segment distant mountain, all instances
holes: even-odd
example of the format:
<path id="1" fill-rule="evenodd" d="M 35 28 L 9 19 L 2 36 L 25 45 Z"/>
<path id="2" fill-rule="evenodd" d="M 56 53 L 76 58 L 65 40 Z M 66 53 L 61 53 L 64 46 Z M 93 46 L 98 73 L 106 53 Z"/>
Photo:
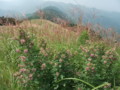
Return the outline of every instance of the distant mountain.
<path id="1" fill-rule="evenodd" d="M 42 18 L 48 20 L 49 20 L 56 23 L 60 23 L 64 22 L 65 24 L 65 22 L 69 24 L 73 23 L 71 22 L 73 21 L 69 18 L 71 17 L 67 17 L 69 16 L 60 9 L 54 6 L 49 6 L 47 7 L 46 7 L 41 10 L 39 10 L 32 14 L 27 15 L 28 17 L 28 19 L 37 19 Z"/>
<path id="2" fill-rule="evenodd" d="M 66 14 L 64 13 L 58 8 L 51 6 L 44 8 L 43 11 L 45 15 L 45 19 L 51 20 L 51 21 L 55 18 L 60 18 L 66 20 L 67 20 Z"/>
<path id="3" fill-rule="evenodd" d="M 119 33 L 120 31 L 120 13 L 115 12 L 111 12 L 100 10 L 94 8 L 90 8 L 83 6 L 76 4 L 78 5 L 72 4 L 70 4 L 59 2 L 50 1 L 46 2 L 37 1 L 33 1 L 33 4 L 31 5 L 28 4 L 28 6 L 25 4 L 23 4 L 23 7 L 16 10 L 19 10 L 16 12 L 22 12 L 22 10 L 24 11 L 26 16 L 32 19 L 37 18 L 35 19 L 40 18 L 39 11 L 40 10 L 44 11 L 45 17 L 46 19 L 51 20 L 55 17 L 56 18 L 61 18 L 61 19 L 69 21 L 75 24 L 80 23 L 78 22 L 83 22 L 85 25 L 88 21 L 89 22 L 93 24 L 98 24 L 106 28 L 107 28 L 111 27 L 116 29 Z M 0 16 L 4 16 L 5 15 L 7 11 L 1 10 L 0 11 Z M 12 11 L 11 13 L 13 13 Z M 15 11 L 14 12 L 15 14 Z"/>
<path id="4" fill-rule="evenodd" d="M 28 17 L 31 19 L 33 19 L 31 18 L 36 19 L 41 17 L 41 13 L 43 12 L 44 14 L 44 18 L 49 20 L 53 20 L 53 18 L 64 18 L 65 20 L 66 16 L 61 10 L 60 11 L 57 7 L 49 6 L 41 10 L 36 11 L 35 13 L 31 14 L 32 15 Z"/>
<path id="5" fill-rule="evenodd" d="M 98 24 L 106 28 L 107 28 L 111 27 L 115 29 L 119 32 L 120 32 L 120 13 L 114 12 L 109 12 L 101 10 L 100 10 L 93 8 L 88 8 L 84 6 L 71 4 L 63 3 L 59 2 L 55 2 L 49 1 L 50 2 L 46 2 L 42 4 L 39 8 L 40 8 L 44 11 L 45 11 L 46 20 L 47 19 L 49 20 L 50 18 L 53 19 L 53 17 L 59 17 L 65 20 L 71 21 L 72 23 L 77 24 L 79 22 L 83 22 L 85 24 L 89 22 L 93 24 Z M 39 17 L 37 16 L 36 16 L 37 18 Z M 34 12 L 34 14 L 33 17 L 35 14 Z"/>
<path id="6" fill-rule="evenodd" d="M 66 17 L 70 17 L 74 23 L 78 23 L 80 19 L 81 20 L 85 23 L 84 24 L 88 22 L 95 24 L 98 24 L 102 26 L 108 28 L 110 27 L 115 28 L 119 33 L 120 31 L 120 13 L 116 12 L 110 12 L 97 9 L 93 8 L 89 8 L 84 6 L 71 4 L 62 3 L 54 2 L 50 2 L 46 3 L 45 7 L 50 6 L 48 5 L 54 6 L 58 8 L 68 16 Z"/>

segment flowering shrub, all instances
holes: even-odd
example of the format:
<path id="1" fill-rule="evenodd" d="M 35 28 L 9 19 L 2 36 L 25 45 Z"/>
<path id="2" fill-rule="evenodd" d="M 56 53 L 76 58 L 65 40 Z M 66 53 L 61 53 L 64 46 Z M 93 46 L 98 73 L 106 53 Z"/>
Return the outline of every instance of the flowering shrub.
<path id="1" fill-rule="evenodd" d="M 120 78 L 120 77 L 117 77 L 118 72 L 119 68 L 116 68 L 118 64 L 118 59 L 114 50 L 107 47 L 102 43 L 96 44 L 90 42 L 86 44 L 82 45 L 81 44 L 79 49 L 75 51 L 70 50 L 66 50 L 64 49 L 58 52 L 49 48 L 48 48 L 47 44 L 43 39 L 38 47 L 37 45 L 36 45 L 32 36 L 32 38 L 23 31 L 21 29 L 20 34 L 20 36 L 18 40 L 20 45 L 18 49 L 16 49 L 16 51 L 19 55 L 18 71 L 13 75 L 15 76 L 17 81 L 28 90 L 29 89 L 33 88 L 36 90 L 74 90 L 75 88 L 79 90 L 84 89 L 90 89 L 90 87 L 81 82 L 79 83 L 76 81 L 71 80 L 58 83 L 60 81 L 65 78 L 77 78 L 82 79 L 87 82 L 91 84 L 92 87 L 97 86 L 104 83 L 104 82 L 108 82 L 112 84 L 106 84 L 105 83 L 104 88 L 112 88 L 114 83 L 119 83 L 119 81 L 115 82 L 115 78 Z"/>
<path id="2" fill-rule="evenodd" d="M 35 68 L 34 64 L 39 58 L 39 54 L 38 56 L 39 52 L 39 49 L 35 46 L 30 37 L 31 36 L 29 36 L 22 30 L 20 30 L 20 36 L 18 40 L 20 45 L 18 49 L 15 51 L 19 54 L 19 58 L 18 69 L 19 67 L 18 73 L 17 71 L 14 75 L 18 81 L 18 83 L 22 84 L 24 87 L 29 87 L 27 86 L 32 84 L 31 83 L 34 77 L 34 73 L 36 72 L 36 68 Z"/>
<path id="3" fill-rule="evenodd" d="M 24 31 L 20 31 L 20 37 L 18 41 L 19 41 L 20 45 L 20 49 L 17 49 L 16 52 L 20 55 L 19 57 L 19 61 L 18 65 L 19 69 L 14 75 L 18 81 L 18 83 L 20 83 L 25 87 L 29 89 L 29 88 L 34 86 L 37 89 L 42 89 L 40 88 L 47 89 L 49 88 L 54 89 L 52 88 L 56 89 L 64 87 L 65 83 L 60 85 L 54 85 L 57 81 L 66 77 L 73 77 L 74 75 L 74 69 L 72 64 L 70 60 L 71 56 L 72 58 L 72 54 L 68 49 L 67 51 L 57 52 L 53 51 L 48 48 L 47 49 L 46 42 L 43 40 L 42 39 L 40 46 L 39 44 L 39 48 L 33 43 L 31 38 L 29 37 L 28 36 Z M 70 88 L 72 87 L 71 84 L 67 83 L 69 84 L 66 83 L 66 88 Z M 52 54 L 55 53 L 57 54 Z"/>
<path id="4" fill-rule="evenodd" d="M 113 83 L 115 75 L 116 74 L 118 69 L 116 68 L 116 64 L 118 61 L 118 59 L 115 53 L 115 51 L 108 48 L 103 44 L 99 43 L 100 44 L 92 44 L 90 45 L 89 43 L 89 46 L 82 46 L 81 45 L 80 50 L 82 50 L 82 54 L 84 55 L 84 59 L 83 59 L 85 63 L 84 63 L 83 67 L 84 69 L 83 74 L 84 72 L 84 76 L 83 77 L 87 79 L 90 83 L 97 86 L 98 85 L 103 83 L 104 82 L 113 82 L 111 83 L 113 86 Z"/>

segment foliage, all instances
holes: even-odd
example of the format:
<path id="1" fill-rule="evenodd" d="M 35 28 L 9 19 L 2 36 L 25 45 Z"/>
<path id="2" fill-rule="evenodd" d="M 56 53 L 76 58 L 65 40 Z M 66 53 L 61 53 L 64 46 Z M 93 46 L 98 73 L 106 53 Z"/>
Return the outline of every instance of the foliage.
<path id="1" fill-rule="evenodd" d="M 32 89 L 34 86 L 34 89 L 41 90 L 39 89 L 46 90 L 73 90 L 80 87 L 81 89 L 100 88 L 104 87 L 105 88 L 109 88 L 114 87 L 114 83 L 118 84 L 120 82 L 118 81 L 114 82 L 114 79 L 120 77 L 117 77 L 119 68 L 118 67 L 118 58 L 116 54 L 114 49 L 111 49 L 107 47 L 104 43 L 93 43 L 89 41 L 89 42 L 83 44 L 88 37 L 86 32 L 83 32 L 83 33 L 80 39 L 82 43 L 77 51 L 72 52 L 71 50 L 64 50 L 64 49 L 58 52 L 54 51 L 49 48 L 47 48 L 47 43 L 43 40 L 41 40 L 41 45 L 40 43 L 39 48 L 36 44 L 35 45 L 34 38 L 30 38 L 24 31 L 20 31 L 20 37 L 18 40 L 20 44 L 20 48 L 15 51 L 20 55 L 18 66 L 19 68 L 18 70 L 14 75 L 18 81 L 25 89 Z M 63 79 L 68 78 L 75 78 L 73 77 L 82 78 L 84 81 L 79 83 L 71 80 L 58 83 L 57 82 Z M 91 84 L 95 87 L 90 87 L 86 85 L 84 82 L 85 81 Z M 109 82 L 111 84 L 102 84 L 105 82 Z"/>
<path id="2" fill-rule="evenodd" d="M 78 44 L 85 44 L 88 39 L 89 41 L 89 36 L 87 31 L 85 30 L 84 29 L 78 39 Z"/>
<path id="3" fill-rule="evenodd" d="M 16 34 L 15 30 L 14 33 L 18 37 L 13 39 L 13 31 L 12 33 L 7 29 L 9 31 L 2 32 L 0 34 L 0 40 L 1 38 L 0 45 L 0 89 L 3 90 L 82 90 L 97 90 L 95 89 L 104 90 L 119 89 L 120 84 L 120 71 L 119 73 L 120 67 L 120 56 L 119 52 L 120 52 L 119 46 L 112 47 L 104 42 L 100 40 L 96 42 L 91 40 L 91 38 L 89 38 L 89 33 L 85 30 L 81 33 L 82 34 L 75 37 L 71 35 L 76 34 L 76 33 L 68 31 L 64 32 L 64 34 L 66 35 L 62 36 L 63 33 L 58 33 L 53 34 L 54 32 L 41 31 L 39 35 L 39 30 L 37 33 L 38 27 L 37 30 L 32 30 L 20 29 L 19 34 Z M 58 40 L 57 42 L 53 42 L 52 39 Z M 47 38 L 45 38 L 41 35 L 45 34 Z M 61 36 L 60 38 L 56 38 L 56 36 Z M 54 37 L 50 38 L 52 35 L 52 33 Z M 41 26 L 45 26 L 42 23 Z M 75 39 L 72 38 L 74 37 Z M 67 41 L 72 41 L 70 42 Z"/>
<path id="4" fill-rule="evenodd" d="M 19 23 L 21 22 L 13 18 L 4 17 L 0 17 L 0 26 L 7 25 L 15 25 Z"/>

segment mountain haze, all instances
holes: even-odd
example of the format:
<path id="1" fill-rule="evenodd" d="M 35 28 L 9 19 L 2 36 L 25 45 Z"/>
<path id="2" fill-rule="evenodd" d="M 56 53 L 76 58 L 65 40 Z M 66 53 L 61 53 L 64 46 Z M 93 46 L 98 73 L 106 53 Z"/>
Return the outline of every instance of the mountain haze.
<path id="1" fill-rule="evenodd" d="M 53 14 L 53 17 L 58 17 L 68 21 L 70 21 L 75 24 L 77 24 L 79 21 L 80 20 L 85 24 L 89 22 L 93 24 L 98 24 L 106 28 L 111 28 L 111 27 L 115 29 L 119 32 L 120 32 L 120 13 L 116 12 L 111 12 L 95 9 L 97 8 L 89 8 L 84 6 L 67 3 L 57 2 L 50 1 L 44 2 L 43 1 L 39 2 L 31 1 L 33 2 L 32 6 L 31 4 L 26 7 L 23 3 L 23 7 L 21 8 L 17 8 L 18 11 L 14 11 L 10 13 L 12 14 L 19 13 L 23 11 L 24 11 L 23 13 L 28 17 L 26 18 L 31 18 L 32 16 L 32 18 L 36 17 L 37 18 L 35 19 L 40 18 L 36 13 L 37 11 L 41 10 L 45 11 L 46 17 L 46 19 L 50 18 L 52 19 L 51 15 L 52 16 Z M 0 16 L 4 16 L 8 11 L 6 10 L 1 10 Z M 24 10 L 21 9 L 25 8 L 24 9 Z M 14 16 L 13 14 L 12 16 Z"/>

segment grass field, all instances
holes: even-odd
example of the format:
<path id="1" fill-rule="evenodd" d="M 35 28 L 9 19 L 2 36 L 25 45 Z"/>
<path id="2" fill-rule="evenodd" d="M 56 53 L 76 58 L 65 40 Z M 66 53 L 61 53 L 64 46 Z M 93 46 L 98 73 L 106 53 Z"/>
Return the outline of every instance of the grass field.
<path id="1" fill-rule="evenodd" d="M 120 47 L 118 43 L 112 43 L 112 45 L 110 45 L 104 40 L 100 40 L 100 39 L 96 41 L 97 37 L 93 36 L 90 36 L 89 32 L 87 30 L 83 30 L 76 32 L 67 29 L 59 25 L 46 20 L 33 20 L 29 21 L 25 21 L 19 25 L 15 26 L 1 26 L 0 29 L 0 90 L 119 90 L 120 88 Z"/>

